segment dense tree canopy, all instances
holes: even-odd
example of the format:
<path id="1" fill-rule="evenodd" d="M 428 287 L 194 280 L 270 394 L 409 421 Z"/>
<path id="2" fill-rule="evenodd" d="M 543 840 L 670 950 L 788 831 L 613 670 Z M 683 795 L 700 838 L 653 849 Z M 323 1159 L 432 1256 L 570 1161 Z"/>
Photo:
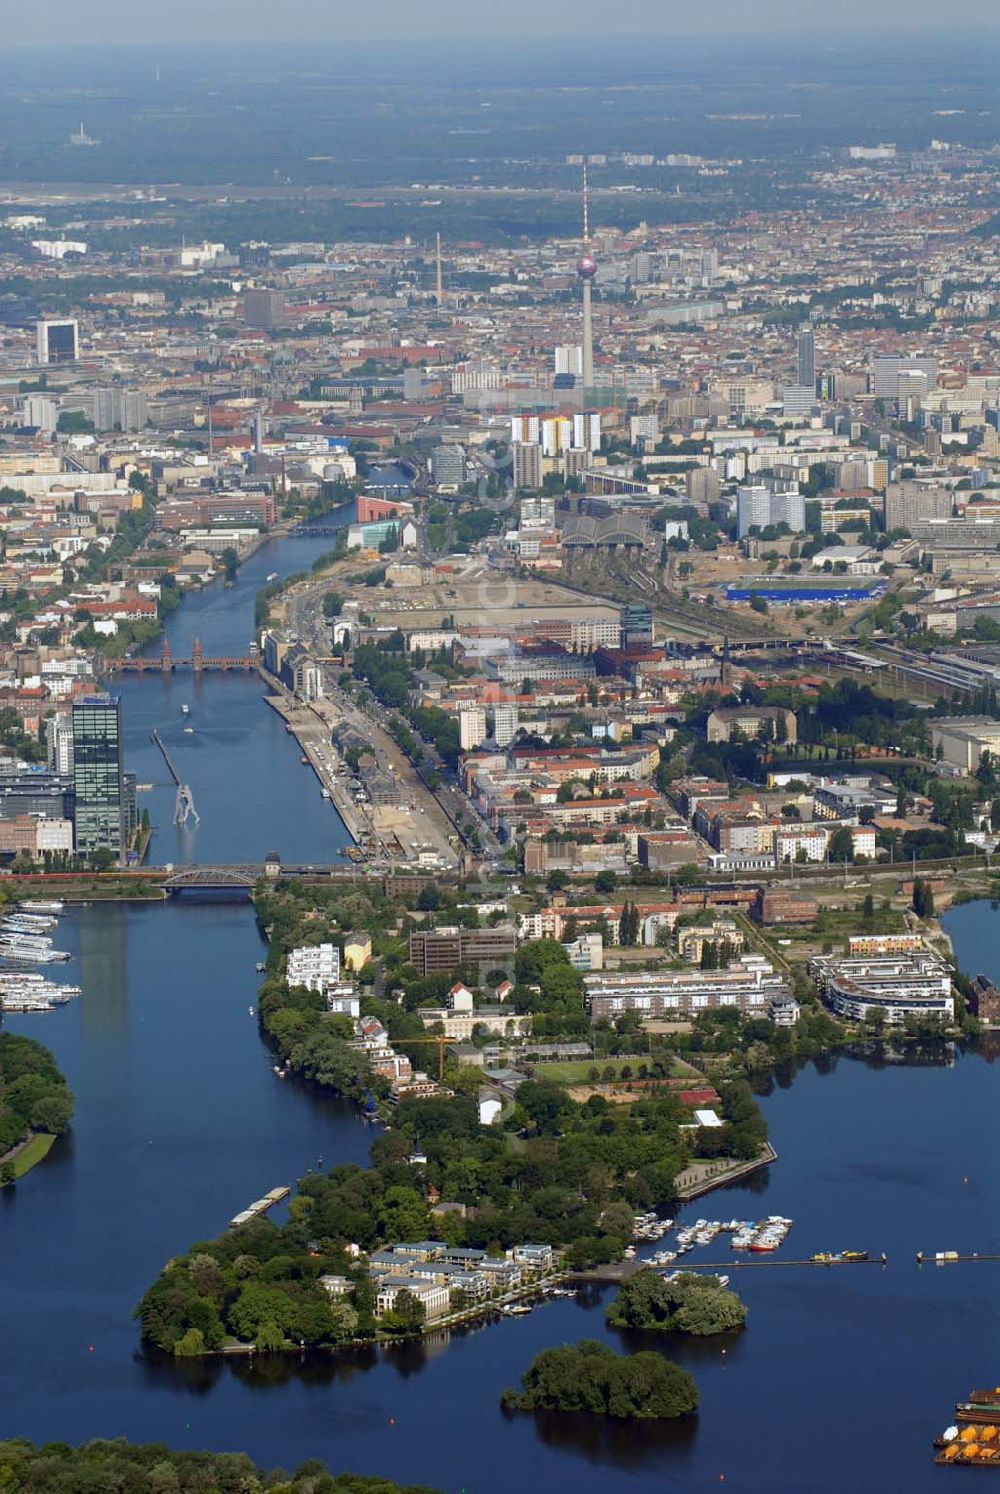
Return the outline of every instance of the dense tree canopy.
<path id="1" fill-rule="evenodd" d="M 747 1310 L 737 1294 L 722 1286 L 715 1276 L 684 1272 L 670 1280 L 649 1268 L 625 1281 L 607 1312 L 608 1322 L 615 1326 L 706 1336 L 733 1331 L 745 1325 Z"/>
<path id="2" fill-rule="evenodd" d="M 77 1449 L 60 1442 L 37 1447 L 24 1440 L 0 1442 L 0 1488 L 13 1494 L 132 1494 L 262 1494 L 262 1490 L 278 1494 L 435 1494 L 424 1486 L 401 1486 L 382 1479 L 350 1474 L 331 1476 L 317 1460 L 306 1462 L 293 1474 L 263 1471 L 243 1454 L 175 1451 L 160 1444 L 132 1444 L 121 1439 L 112 1441 L 95 1440 Z"/>
<path id="3" fill-rule="evenodd" d="M 50 1051 L 32 1039 L 3 1032 L 0 1036 L 0 1157 L 34 1130 L 60 1134 L 68 1129 L 73 1111 L 73 1097 Z"/>
<path id="4" fill-rule="evenodd" d="M 684 1369 L 649 1351 L 621 1357 L 600 1341 L 585 1340 L 577 1345 L 542 1350 L 521 1378 L 522 1392 L 506 1391 L 501 1401 L 506 1409 L 581 1412 L 629 1420 L 672 1419 L 696 1411 L 699 1397 L 693 1377 Z"/>

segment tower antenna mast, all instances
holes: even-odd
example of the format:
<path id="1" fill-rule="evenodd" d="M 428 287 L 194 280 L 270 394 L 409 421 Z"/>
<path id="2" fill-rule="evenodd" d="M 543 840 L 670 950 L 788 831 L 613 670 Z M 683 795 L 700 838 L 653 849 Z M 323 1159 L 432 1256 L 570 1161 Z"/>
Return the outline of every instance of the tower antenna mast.
<path id="1" fill-rule="evenodd" d="M 590 250 L 589 178 L 588 163 L 585 156 L 583 163 L 583 253 L 577 264 L 577 273 L 582 285 L 582 380 L 584 401 L 588 399 L 594 384 L 592 310 L 591 282 L 598 268 Z"/>
<path id="2" fill-rule="evenodd" d="M 588 163 L 585 158 L 583 165 L 583 240 L 585 248 L 589 246 L 590 238 L 589 215 L 589 180 Z"/>

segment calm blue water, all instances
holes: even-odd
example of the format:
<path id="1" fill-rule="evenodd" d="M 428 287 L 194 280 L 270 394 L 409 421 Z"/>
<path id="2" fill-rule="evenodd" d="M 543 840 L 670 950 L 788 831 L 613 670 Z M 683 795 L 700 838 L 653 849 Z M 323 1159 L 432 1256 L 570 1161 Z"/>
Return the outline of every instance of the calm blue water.
<path id="1" fill-rule="evenodd" d="M 818 1250 L 886 1250 L 890 1265 L 832 1270 L 760 1267 L 732 1273 L 751 1310 L 748 1330 L 730 1345 L 670 1345 L 698 1378 L 703 1406 L 695 1424 L 663 1431 L 502 1417 L 497 1399 L 542 1346 L 605 1333 L 601 1303 L 553 1302 L 529 1316 L 436 1344 L 299 1364 L 174 1366 L 143 1357 L 129 1312 L 169 1255 L 217 1232 L 240 1206 L 320 1162 L 363 1160 L 372 1135 L 350 1110 L 273 1076 L 250 1014 L 261 948 L 251 909 L 229 905 L 117 907 L 74 910 L 59 928 L 85 995 L 69 1009 L 42 1018 L 11 1017 L 7 1025 L 51 1044 L 79 1097 L 73 1133 L 24 1183 L 0 1196 L 0 1435 L 69 1440 L 121 1435 L 191 1447 L 246 1450 L 265 1465 L 292 1466 L 306 1458 L 470 1494 L 704 1491 L 722 1482 L 744 1494 L 941 1489 L 949 1475 L 931 1465 L 931 1438 L 947 1424 L 953 1403 L 974 1386 L 1000 1383 L 997 1264 L 917 1268 L 916 1250 L 1000 1251 L 1000 1213 L 991 1145 L 1000 1114 L 993 1065 L 975 1055 L 948 1066 L 874 1069 L 846 1058 L 807 1070 L 763 1099 L 779 1159 L 760 1183 L 711 1195 L 688 1212 L 709 1217 L 782 1213 L 796 1219 L 785 1254 L 801 1259 Z M 234 824 L 232 802 L 221 797 L 212 834 L 228 856 L 251 840 L 274 795 L 298 795 L 297 751 L 248 712 L 256 687 L 244 683 L 248 708 L 240 771 L 261 790 Z M 947 917 L 962 967 L 1000 975 L 1000 915 L 980 903 Z M 311 827 L 277 818 L 265 833 L 298 858 Z M 235 633 L 239 593 L 218 591 L 196 601 Z M 204 679 L 199 710 L 227 717 L 231 681 Z M 191 752 L 212 785 L 219 754 Z M 142 700 L 157 698 L 162 681 L 127 687 Z M 729 1264 L 726 1248 L 715 1245 L 701 1258 Z M 269 764 L 289 782 L 269 783 Z"/>

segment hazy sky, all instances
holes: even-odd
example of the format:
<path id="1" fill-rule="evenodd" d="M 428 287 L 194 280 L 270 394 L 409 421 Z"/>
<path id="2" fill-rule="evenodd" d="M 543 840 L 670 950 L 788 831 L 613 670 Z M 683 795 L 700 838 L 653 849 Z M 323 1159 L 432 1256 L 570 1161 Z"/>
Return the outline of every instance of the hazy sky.
<path id="1" fill-rule="evenodd" d="M 981 43 L 982 37 L 962 35 L 963 28 L 1000 27 L 1000 9 L 995 0 L 952 0 L 944 9 L 934 0 L 767 0 L 716 0 L 697 6 L 689 0 L 489 0 L 317 0 L 118 0 L 48 0 L 40 6 L 7 2 L 4 9 L 0 49 L 9 44 L 188 42 L 215 40 L 387 39 L 393 37 L 522 37 L 529 39 L 562 34 L 656 36 L 766 32 L 793 35 L 893 29 L 901 39 L 917 28 L 941 28 L 953 42 Z"/>

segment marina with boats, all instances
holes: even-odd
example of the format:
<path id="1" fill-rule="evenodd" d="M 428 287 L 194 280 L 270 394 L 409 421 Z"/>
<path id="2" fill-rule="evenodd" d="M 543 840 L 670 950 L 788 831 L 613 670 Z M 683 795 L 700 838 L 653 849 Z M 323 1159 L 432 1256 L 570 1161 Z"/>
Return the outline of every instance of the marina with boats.
<path id="1" fill-rule="evenodd" d="M 0 974 L 0 1011 L 21 1012 L 41 1012 L 67 1004 L 72 999 L 81 995 L 81 988 L 75 985 L 52 982 L 35 973 L 2 970 Z"/>
<path id="2" fill-rule="evenodd" d="M 673 1228 L 674 1222 L 673 1218 L 661 1218 L 654 1212 L 636 1214 L 633 1229 L 633 1238 L 638 1241 L 655 1241 L 661 1239 Z"/>
<path id="3" fill-rule="evenodd" d="M 767 1254 L 776 1251 L 784 1242 L 793 1224 L 792 1219 L 777 1215 L 772 1215 L 760 1221 L 733 1219 L 726 1221 L 699 1219 L 678 1229 L 672 1248 L 663 1248 L 653 1253 L 644 1263 L 659 1267 L 667 1267 L 696 1248 L 710 1246 L 720 1235 L 730 1234 L 730 1249 L 756 1254 Z M 637 1233 L 639 1239 L 661 1238 L 670 1233 L 675 1221 L 668 1219 L 660 1222 L 663 1226 L 655 1233 Z"/>
<path id="4" fill-rule="evenodd" d="M 50 931 L 57 926 L 64 904 L 54 901 L 29 901 L 18 905 L 0 917 L 0 1011 L 38 1013 L 62 1006 L 82 993 L 79 986 L 53 981 L 24 967 L 69 962 L 69 953 L 54 947 Z"/>

